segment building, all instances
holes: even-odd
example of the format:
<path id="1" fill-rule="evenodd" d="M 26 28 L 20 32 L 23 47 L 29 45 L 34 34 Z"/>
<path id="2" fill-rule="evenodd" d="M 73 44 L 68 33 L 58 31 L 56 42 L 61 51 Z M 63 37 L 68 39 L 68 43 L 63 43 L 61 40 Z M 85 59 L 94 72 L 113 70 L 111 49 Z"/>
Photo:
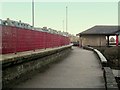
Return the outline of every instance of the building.
<path id="1" fill-rule="evenodd" d="M 79 37 L 78 36 L 70 35 L 69 36 L 70 42 L 78 42 L 79 41 Z"/>
<path id="2" fill-rule="evenodd" d="M 112 36 L 116 36 L 116 44 L 118 47 L 119 39 L 118 37 L 120 33 L 120 28 L 118 26 L 114 26 L 102 25 L 97 26 L 99 25 L 95 26 L 89 29 L 78 34 L 79 35 L 80 43 L 81 46 L 88 46 L 86 45 L 95 46 L 108 46 L 109 44 L 109 37 Z"/>

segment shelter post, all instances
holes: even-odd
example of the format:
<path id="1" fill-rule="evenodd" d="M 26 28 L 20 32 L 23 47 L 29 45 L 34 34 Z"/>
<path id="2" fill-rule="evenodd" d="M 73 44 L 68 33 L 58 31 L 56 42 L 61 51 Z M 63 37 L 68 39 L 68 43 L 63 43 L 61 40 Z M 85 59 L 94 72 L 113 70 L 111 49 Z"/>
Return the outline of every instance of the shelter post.
<path id="1" fill-rule="evenodd" d="M 117 47 L 119 43 L 118 36 L 120 35 L 116 34 L 116 45 Z"/>
<path id="2" fill-rule="evenodd" d="M 107 35 L 107 46 L 109 46 L 109 35 Z"/>

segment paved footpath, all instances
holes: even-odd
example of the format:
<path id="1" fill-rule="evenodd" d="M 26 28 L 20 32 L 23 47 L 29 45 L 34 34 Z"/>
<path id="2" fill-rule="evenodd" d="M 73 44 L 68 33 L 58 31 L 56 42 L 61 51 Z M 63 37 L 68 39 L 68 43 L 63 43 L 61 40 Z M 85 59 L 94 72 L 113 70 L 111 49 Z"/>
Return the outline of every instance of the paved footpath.
<path id="1" fill-rule="evenodd" d="M 42 73 L 38 73 L 38 74 L 34 76 L 30 79 L 16 86 L 16 87 L 23 88 L 102 88 L 106 87 L 104 85 L 103 72 L 101 68 L 101 66 L 98 59 L 95 54 L 91 51 L 85 50 L 75 47 L 73 47 L 73 49 L 70 55 L 66 58 L 58 63 L 51 65 L 51 67 L 49 69 Z"/>

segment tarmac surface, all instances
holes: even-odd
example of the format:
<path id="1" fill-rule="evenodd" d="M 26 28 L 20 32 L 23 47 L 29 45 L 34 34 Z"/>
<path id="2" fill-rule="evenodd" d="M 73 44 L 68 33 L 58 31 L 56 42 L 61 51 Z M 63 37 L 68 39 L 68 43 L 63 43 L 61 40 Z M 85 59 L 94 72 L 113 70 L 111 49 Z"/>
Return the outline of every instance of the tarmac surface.
<path id="1" fill-rule="evenodd" d="M 105 88 L 104 83 L 103 72 L 101 68 L 101 65 L 98 58 L 97 57 L 94 53 L 94 52 L 78 48 L 77 47 L 73 47 L 73 50 L 72 50 L 70 55 L 63 60 L 58 63 L 56 63 L 50 66 L 50 68 L 45 71 L 46 72 L 39 73 L 31 78 L 32 79 L 26 80 L 28 81 L 23 82 L 16 86 L 16 88 Z"/>

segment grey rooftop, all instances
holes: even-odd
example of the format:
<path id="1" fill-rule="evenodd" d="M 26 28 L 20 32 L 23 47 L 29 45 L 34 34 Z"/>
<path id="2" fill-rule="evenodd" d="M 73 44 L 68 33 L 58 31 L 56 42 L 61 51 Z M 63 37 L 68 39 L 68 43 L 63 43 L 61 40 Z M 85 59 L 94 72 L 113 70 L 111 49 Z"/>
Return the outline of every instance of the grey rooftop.
<path id="1" fill-rule="evenodd" d="M 116 35 L 119 31 L 120 33 L 120 26 L 116 26 L 104 25 L 97 25 L 95 26 L 80 33 L 78 34 L 81 35 Z"/>

